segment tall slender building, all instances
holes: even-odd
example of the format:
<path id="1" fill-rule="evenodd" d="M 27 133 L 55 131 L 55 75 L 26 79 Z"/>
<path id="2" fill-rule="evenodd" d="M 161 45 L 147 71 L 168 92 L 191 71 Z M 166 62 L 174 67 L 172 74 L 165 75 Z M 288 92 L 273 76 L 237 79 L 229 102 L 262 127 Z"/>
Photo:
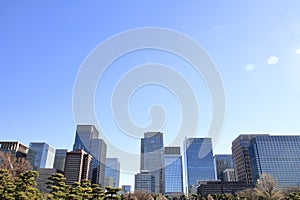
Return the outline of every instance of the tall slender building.
<path id="1" fill-rule="evenodd" d="M 66 184 L 72 184 L 75 182 L 80 182 L 84 179 L 91 180 L 91 172 L 92 156 L 81 149 L 79 149 L 71 152 L 67 152 L 65 164 L 65 169 L 64 173 L 66 178 Z"/>
<path id="2" fill-rule="evenodd" d="M 213 156 L 212 143 L 211 138 L 187 138 L 184 142 L 184 148 L 185 150 L 184 155 L 186 170 L 187 186 L 190 193 L 196 193 L 196 186 L 198 183 L 200 181 L 216 180 L 215 173 L 215 169 Z"/>
<path id="3" fill-rule="evenodd" d="M 145 133 L 144 134 L 144 138 L 141 139 L 141 163 L 140 167 L 141 171 L 143 170 L 147 170 L 150 174 L 154 176 L 154 183 L 155 187 L 154 192 L 157 193 L 162 193 L 164 192 L 163 173 L 163 141 L 163 133 L 159 132 L 147 132 Z"/>
<path id="4" fill-rule="evenodd" d="M 67 149 L 56 149 L 54 163 L 53 168 L 56 169 L 63 171 L 64 171 L 65 162 L 66 158 L 66 155 L 68 151 Z"/>
<path id="5" fill-rule="evenodd" d="M 92 155 L 93 159 L 92 160 L 92 183 L 94 183 L 98 184 L 102 187 L 104 187 L 105 183 L 105 166 L 107 147 L 106 143 L 101 139 L 99 139 L 99 133 L 95 126 L 91 125 L 77 125 L 75 140 L 73 147 L 74 152 L 77 149 L 82 149 L 86 152 Z"/>
<path id="6" fill-rule="evenodd" d="M 164 150 L 164 159 L 165 163 L 164 172 L 164 181 L 165 185 L 164 186 L 164 194 L 168 194 L 183 193 L 183 174 L 182 161 L 182 157 L 180 153 L 180 147 L 165 147 Z"/>
<path id="7" fill-rule="evenodd" d="M 251 171 L 254 185 L 260 177 L 261 179 L 263 173 L 271 175 L 278 181 L 279 187 L 285 188 L 299 186 L 300 182 L 300 136 L 275 136 L 265 135 L 263 136 L 256 136 L 250 140 L 249 154 Z"/>
<path id="8" fill-rule="evenodd" d="M 35 169 L 40 168 L 53 168 L 54 161 L 55 155 L 55 149 L 46 143 L 42 142 L 31 142 L 29 146 L 29 150 L 27 158 L 28 160 Z"/>
<path id="9" fill-rule="evenodd" d="M 217 177 L 218 180 L 224 181 L 228 181 L 228 179 L 225 179 L 225 175 L 224 172 L 226 169 L 226 173 L 232 172 L 232 168 L 234 170 L 234 165 L 232 155 L 230 154 L 216 154 L 214 157 L 216 169 Z M 234 180 L 236 179 L 232 177 L 232 173 L 231 174 L 231 178 L 230 180 L 234 179 Z M 234 171 L 233 170 L 233 175 L 234 173 Z M 228 178 L 228 173 L 227 176 Z"/>
<path id="10" fill-rule="evenodd" d="M 120 163 L 118 159 L 119 158 L 106 158 L 105 178 L 106 179 L 112 178 L 112 185 L 106 184 L 106 186 L 109 186 L 117 188 L 119 187 L 120 171 Z"/>
<path id="11" fill-rule="evenodd" d="M 245 182 L 249 185 L 253 185 L 253 180 L 250 165 L 249 152 L 250 140 L 255 137 L 260 135 L 256 134 L 240 134 L 232 143 L 232 152 L 234 163 L 237 181 Z"/>

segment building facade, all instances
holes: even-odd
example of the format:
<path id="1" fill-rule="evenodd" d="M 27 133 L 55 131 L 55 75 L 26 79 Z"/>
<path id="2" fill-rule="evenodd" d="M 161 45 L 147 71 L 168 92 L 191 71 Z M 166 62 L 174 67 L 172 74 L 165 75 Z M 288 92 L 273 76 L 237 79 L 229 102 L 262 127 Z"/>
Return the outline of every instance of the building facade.
<path id="1" fill-rule="evenodd" d="M 164 150 L 164 157 L 165 165 L 163 173 L 164 175 L 164 184 L 165 182 L 164 189 L 164 194 L 181 193 L 183 193 L 183 174 L 182 161 L 182 157 L 180 151 L 180 147 L 165 147 Z"/>
<path id="2" fill-rule="evenodd" d="M 67 152 L 65 164 L 65 170 L 64 172 L 66 180 L 66 184 L 72 184 L 75 182 L 81 182 L 81 180 L 86 179 L 91 181 L 92 165 L 92 156 L 83 150 L 82 149 L 78 149 L 78 150 L 70 152 Z"/>
<path id="3" fill-rule="evenodd" d="M 227 171 L 231 171 L 229 169 L 233 169 L 233 173 L 234 171 L 234 166 L 233 159 L 231 154 L 216 154 L 214 157 L 215 162 L 216 170 L 217 179 L 221 181 L 226 181 L 224 175 L 225 177 L 224 170 L 228 169 Z M 235 177 L 234 180 L 235 182 Z"/>
<path id="4" fill-rule="evenodd" d="M 285 187 L 300 186 L 300 136 L 275 136 L 265 135 L 263 136 L 257 136 L 250 140 L 249 155 L 250 159 L 250 163 L 254 184 L 260 178 L 262 174 L 267 174 L 272 175 L 274 179 L 278 181 L 279 186 L 285 188 Z"/>
<path id="5" fill-rule="evenodd" d="M 122 185 L 122 194 L 129 194 L 131 191 L 131 185 Z"/>
<path id="6" fill-rule="evenodd" d="M 232 143 L 232 154 L 234 162 L 236 177 L 238 181 L 245 182 L 249 185 L 253 185 L 253 180 L 250 165 L 249 151 L 250 141 L 253 138 L 260 135 L 254 134 L 242 134 L 237 137 Z"/>
<path id="7" fill-rule="evenodd" d="M 142 170 L 140 173 L 136 174 L 135 175 L 135 191 L 141 191 L 151 193 L 155 193 L 155 176 L 151 174 L 147 171 L 146 170 Z"/>
<path id="8" fill-rule="evenodd" d="M 210 194 L 234 194 L 237 192 L 243 191 L 244 190 L 248 188 L 248 184 L 247 184 L 244 182 L 230 182 L 212 181 L 202 181 L 197 188 L 197 194 L 201 197 L 205 197 L 205 198 Z"/>
<path id="9" fill-rule="evenodd" d="M 20 158 L 26 158 L 27 156 L 28 151 L 28 147 L 25 145 L 19 142 L 13 141 L 0 141 L 0 152 L 2 152 L 6 153 L 6 152 L 10 153 L 14 156 Z"/>
<path id="10" fill-rule="evenodd" d="M 55 149 L 46 143 L 42 142 L 32 142 L 31 144 L 30 142 L 29 149 L 27 159 L 35 169 L 42 168 L 53 168 L 54 161 L 55 155 Z"/>
<path id="11" fill-rule="evenodd" d="M 119 158 L 106 158 L 105 173 L 105 178 L 106 180 L 110 180 L 111 177 L 113 182 L 109 181 L 110 184 L 106 183 L 105 187 L 106 186 L 109 186 L 117 188 L 119 188 L 120 170 L 120 163 L 118 159 Z"/>
<path id="12" fill-rule="evenodd" d="M 66 158 L 66 155 L 68 151 L 67 149 L 56 149 L 54 163 L 53 168 L 56 169 L 63 171 L 64 171 L 65 162 Z"/>
<path id="13" fill-rule="evenodd" d="M 163 133 L 159 132 L 148 132 L 144 134 L 144 138 L 141 139 L 141 162 L 140 166 L 141 171 L 143 170 L 147 170 L 148 172 L 154 176 L 155 183 L 155 187 L 154 192 L 157 193 L 163 193 L 164 191 L 163 169 L 164 165 L 163 156 Z"/>
<path id="14" fill-rule="evenodd" d="M 236 178 L 235 174 L 235 170 L 231 168 L 228 169 L 225 169 L 223 172 L 223 176 L 224 180 L 222 181 L 229 182 L 237 181 Z"/>
<path id="15" fill-rule="evenodd" d="M 216 180 L 215 173 L 215 169 L 213 156 L 212 143 L 211 138 L 187 138 L 184 142 L 184 155 L 186 171 L 187 185 L 189 193 L 196 193 L 196 186 L 200 180 L 201 181 Z"/>
<path id="16" fill-rule="evenodd" d="M 92 164 L 92 183 L 95 183 L 100 185 L 100 187 L 104 187 L 105 183 L 105 166 L 107 147 L 106 143 L 101 139 L 99 139 L 99 133 L 95 126 L 91 125 L 77 125 L 75 140 L 73 147 L 73 151 L 77 149 L 82 149 L 86 152 L 92 155 L 93 159 Z"/>

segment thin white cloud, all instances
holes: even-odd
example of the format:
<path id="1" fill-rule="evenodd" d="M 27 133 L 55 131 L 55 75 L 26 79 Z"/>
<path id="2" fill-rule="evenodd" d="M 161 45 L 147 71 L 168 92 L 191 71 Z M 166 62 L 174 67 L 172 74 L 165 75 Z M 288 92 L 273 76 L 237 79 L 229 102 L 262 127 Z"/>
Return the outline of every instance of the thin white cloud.
<path id="1" fill-rule="evenodd" d="M 253 71 L 256 67 L 257 66 L 253 64 L 249 64 L 245 66 L 245 70 L 248 72 Z"/>
<path id="2" fill-rule="evenodd" d="M 296 54 L 300 54 L 300 48 L 296 50 Z"/>
<path id="3" fill-rule="evenodd" d="M 275 56 L 271 56 L 267 59 L 267 63 L 270 65 L 274 65 L 278 63 L 279 59 L 279 58 Z"/>

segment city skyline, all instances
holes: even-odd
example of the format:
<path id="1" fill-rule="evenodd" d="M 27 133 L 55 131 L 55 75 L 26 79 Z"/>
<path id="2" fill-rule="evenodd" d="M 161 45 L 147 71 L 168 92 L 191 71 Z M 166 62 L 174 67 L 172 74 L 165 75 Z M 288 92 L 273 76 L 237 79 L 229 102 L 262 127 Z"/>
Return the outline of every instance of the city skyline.
<path id="1" fill-rule="evenodd" d="M 202 46 L 214 63 L 223 83 L 226 100 L 226 115 L 223 125 L 223 129 L 215 139 L 213 149 L 215 154 L 231 154 L 230 144 L 239 134 L 246 133 L 281 135 L 292 135 L 299 134 L 300 103 L 300 33 L 299 14 L 300 2 L 296 0 L 289 1 L 239 2 L 223 0 L 217 3 L 192 1 L 188 4 L 182 2 L 174 3 L 157 1 L 147 2 L 132 1 L 128 2 L 94 2 L 88 5 L 82 2 L 69 3 L 57 1 L 28 3 L 23 2 L 13 3 L 5 1 L 0 1 L 0 22 L 2 26 L 0 37 L 0 53 L 1 57 L 0 90 L 2 97 L 0 101 L 1 114 L 0 118 L 2 125 L 0 129 L 1 140 L 18 141 L 27 145 L 31 142 L 45 142 L 57 149 L 73 149 L 75 128 L 78 123 L 75 118 L 76 113 L 73 109 L 73 97 L 76 80 L 84 62 L 94 49 L 109 38 L 129 30 L 147 27 L 156 27 L 177 31 L 189 37 Z M 173 92 L 158 84 L 143 85 L 133 92 L 130 99 L 120 99 L 128 102 L 127 110 L 130 118 L 135 125 L 145 128 L 153 121 L 152 114 L 157 114 L 155 109 L 151 110 L 152 106 L 159 105 L 164 108 L 158 111 L 159 117 L 164 111 L 166 121 L 161 121 L 162 127 L 151 131 L 159 131 L 165 133 L 164 146 L 182 146 L 182 144 L 171 144 L 180 133 L 189 137 L 206 137 L 213 112 L 211 98 L 205 78 L 195 70 L 191 64 L 177 55 L 157 49 L 145 49 L 124 54 L 112 62 L 99 81 L 94 91 L 95 99 L 94 106 L 98 124 L 93 124 L 105 138 L 101 138 L 108 144 L 106 157 L 119 157 L 110 147 L 114 146 L 131 155 L 136 162 L 131 165 L 126 163 L 127 156 L 120 156 L 121 168 L 120 184 L 133 185 L 133 173 L 139 171 L 138 161 L 142 136 L 128 133 L 122 125 L 115 122 L 116 117 L 112 111 L 112 99 L 116 87 L 124 76 L 141 65 L 151 63 L 159 63 L 173 69 L 190 85 L 194 93 L 199 112 L 197 116 L 198 127 L 196 131 L 179 133 L 182 116 L 181 103 Z M 80 121 L 80 124 L 92 124 L 92 121 Z M 116 47 L 106 53 L 120 49 Z M 194 118 L 187 119 L 189 125 Z"/>

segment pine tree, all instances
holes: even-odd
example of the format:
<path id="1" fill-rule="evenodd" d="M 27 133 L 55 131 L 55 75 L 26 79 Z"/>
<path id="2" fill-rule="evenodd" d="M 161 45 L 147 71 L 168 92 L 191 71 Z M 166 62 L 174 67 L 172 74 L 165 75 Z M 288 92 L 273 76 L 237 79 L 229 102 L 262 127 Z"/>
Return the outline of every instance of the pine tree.
<path id="1" fill-rule="evenodd" d="M 105 187 L 106 190 L 105 195 L 105 199 L 111 199 L 109 200 L 113 199 L 114 200 L 121 199 L 121 198 L 118 193 L 121 189 L 119 188 Z"/>
<path id="2" fill-rule="evenodd" d="M 38 200 L 42 199 L 42 196 L 38 189 L 36 187 L 36 182 L 35 180 L 38 176 L 39 175 L 37 171 L 27 171 L 25 172 L 20 174 L 18 178 L 17 178 L 15 182 L 16 188 L 16 199 L 29 200 Z"/>
<path id="3" fill-rule="evenodd" d="M 92 199 L 95 200 L 102 200 L 106 197 L 105 196 L 104 192 L 102 188 L 100 188 L 98 184 L 94 184 L 90 187 L 92 187 Z"/>
<path id="4" fill-rule="evenodd" d="M 8 171 L 6 170 L 0 169 L 0 199 L 7 200 L 11 200 L 15 199 L 14 196 L 15 188 L 16 188 L 10 175 Z"/>
<path id="5" fill-rule="evenodd" d="M 85 199 L 91 199 L 93 195 L 92 193 L 92 189 L 90 183 L 90 181 L 85 179 L 81 181 L 81 190 L 82 198 Z"/>
<path id="6" fill-rule="evenodd" d="M 64 183 L 66 179 L 63 174 L 59 173 L 56 173 L 54 174 L 48 178 L 49 180 L 49 182 L 47 182 L 47 188 L 51 189 L 50 190 L 50 194 L 48 198 L 49 199 L 65 199 L 67 196 L 69 192 L 69 188 L 70 186 Z"/>

